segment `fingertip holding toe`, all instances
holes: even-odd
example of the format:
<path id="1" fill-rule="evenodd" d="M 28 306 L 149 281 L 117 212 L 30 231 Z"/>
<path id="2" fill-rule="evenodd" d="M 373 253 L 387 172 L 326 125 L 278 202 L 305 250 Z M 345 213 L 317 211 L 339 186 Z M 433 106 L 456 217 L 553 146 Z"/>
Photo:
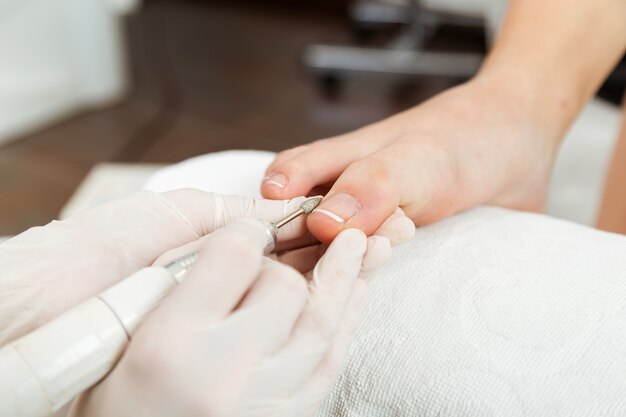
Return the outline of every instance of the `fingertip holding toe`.
<path id="1" fill-rule="evenodd" d="M 379 236 L 372 236 L 368 238 L 367 245 L 367 249 L 362 264 L 360 277 L 366 279 L 384 265 L 389 259 L 392 253 L 392 246 L 390 241 L 387 237 Z"/>
<path id="2" fill-rule="evenodd" d="M 386 237 L 390 239 L 392 245 L 395 246 L 401 244 L 410 240 L 414 237 L 415 233 L 415 225 L 411 219 L 402 214 L 397 214 L 390 224 L 390 235 Z"/>
<path id="3" fill-rule="evenodd" d="M 372 236 L 368 238 L 366 255 L 367 257 L 371 256 L 379 260 L 383 263 L 388 260 L 392 253 L 392 245 L 390 239 L 386 237 L 378 236 Z"/>
<path id="4" fill-rule="evenodd" d="M 351 228 L 343 231 L 338 235 L 333 243 L 336 245 L 360 254 L 361 256 L 365 255 L 367 249 L 367 245 L 368 239 L 364 232 L 358 229 Z"/>

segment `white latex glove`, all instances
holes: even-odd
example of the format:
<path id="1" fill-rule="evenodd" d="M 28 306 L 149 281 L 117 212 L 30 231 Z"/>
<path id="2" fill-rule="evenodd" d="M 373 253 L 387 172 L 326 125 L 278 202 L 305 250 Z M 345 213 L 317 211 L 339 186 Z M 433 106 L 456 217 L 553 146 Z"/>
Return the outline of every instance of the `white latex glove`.
<path id="1" fill-rule="evenodd" d="M 250 198 L 222 196 L 194 190 L 179 190 L 162 194 L 140 192 L 128 198 L 111 202 L 76 215 L 62 221 L 31 229 L 0 245 L 0 345 L 18 338 L 85 300 L 96 295 L 137 270 L 152 264 L 162 253 L 195 241 L 238 217 L 253 217 L 270 221 L 275 221 L 297 208 L 303 199 L 288 201 L 255 200 Z M 280 229 L 278 246 L 280 250 L 313 242 L 306 230 L 303 219 L 299 219 Z M 378 233 L 395 241 L 407 239 L 413 232 L 406 225 L 407 218 L 398 214 L 391 217 L 387 226 L 380 229 Z"/>
<path id="2" fill-rule="evenodd" d="M 311 282 L 293 268 L 263 256 L 265 230 L 259 223 L 246 220 L 232 223 L 203 239 L 199 259 L 184 281 L 147 317 L 134 334 L 124 356 L 106 380 L 78 400 L 72 412 L 72 416 L 163 417 L 305 416 L 314 413 L 338 373 L 364 304 L 366 285 L 359 277 L 369 255 L 381 259 L 380 246 L 371 243 L 387 239 L 376 237 L 367 238 L 360 230 L 350 229 L 339 234 L 310 274 Z"/>

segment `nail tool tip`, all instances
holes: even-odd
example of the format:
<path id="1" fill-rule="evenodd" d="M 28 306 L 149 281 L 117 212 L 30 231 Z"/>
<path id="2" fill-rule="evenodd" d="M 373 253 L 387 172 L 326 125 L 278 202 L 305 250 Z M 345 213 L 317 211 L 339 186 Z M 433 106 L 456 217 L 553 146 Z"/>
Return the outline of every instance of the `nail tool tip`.
<path id="1" fill-rule="evenodd" d="M 301 205 L 301 209 L 305 212 L 303 213 L 308 214 L 312 212 L 320 203 L 322 199 L 322 197 L 315 197 L 305 200 Z"/>

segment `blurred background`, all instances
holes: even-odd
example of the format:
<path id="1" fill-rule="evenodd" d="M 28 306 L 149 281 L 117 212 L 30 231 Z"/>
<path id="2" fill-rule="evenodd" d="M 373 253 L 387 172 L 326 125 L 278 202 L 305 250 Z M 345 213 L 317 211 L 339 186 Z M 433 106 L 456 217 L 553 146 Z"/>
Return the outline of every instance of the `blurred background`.
<path id="1" fill-rule="evenodd" d="M 90 193 L 113 194 L 139 187 L 159 167 L 204 153 L 230 149 L 255 149 L 277 151 L 363 126 L 414 105 L 474 75 L 507 7 L 504 0 L 374 0 L 368 1 L 322 0 L 283 1 L 273 0 L 0 0 L 0 235 L 11 235 L 59 217 L 63 208 Z M 626 82 L 626 66 L 622 62 L 600 92 L 605 108 L 619 104 Z M 617 109 L 613 116 L 600 116 L 600 124 L 617 129 Z"/>

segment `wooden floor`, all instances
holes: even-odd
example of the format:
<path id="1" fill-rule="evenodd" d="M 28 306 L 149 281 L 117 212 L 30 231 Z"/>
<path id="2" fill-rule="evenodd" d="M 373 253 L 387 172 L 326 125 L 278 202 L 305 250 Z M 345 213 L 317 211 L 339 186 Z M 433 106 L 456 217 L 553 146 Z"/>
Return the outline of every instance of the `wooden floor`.
<path id="1" fill-rule="evenodd" d="M 352 39 L 341 7 L 312 2 L 152 0 L 144 2 L 142 9 L 127 21 L 127 35 L 133 72 L 133 89 L 126 101 L 108 109 L 83 114 L 0 148 L 0 235 L 15 234 L 31 226 L 45 224 L 54 218 L 92 166 L 101 161 L 175 162 L 201 153 L 237 148 L 279 150 L 363 126 L 416 103 L 449 85 L 450 81 L 428 79 L 399 95 L 384 82 L 356 81 L 347 84 L 339 97 L 331 100 L 321 94 L 316 81 L 299 66 L 299 57 L 304 47 L 311 42 L 348 42 Z"/>

